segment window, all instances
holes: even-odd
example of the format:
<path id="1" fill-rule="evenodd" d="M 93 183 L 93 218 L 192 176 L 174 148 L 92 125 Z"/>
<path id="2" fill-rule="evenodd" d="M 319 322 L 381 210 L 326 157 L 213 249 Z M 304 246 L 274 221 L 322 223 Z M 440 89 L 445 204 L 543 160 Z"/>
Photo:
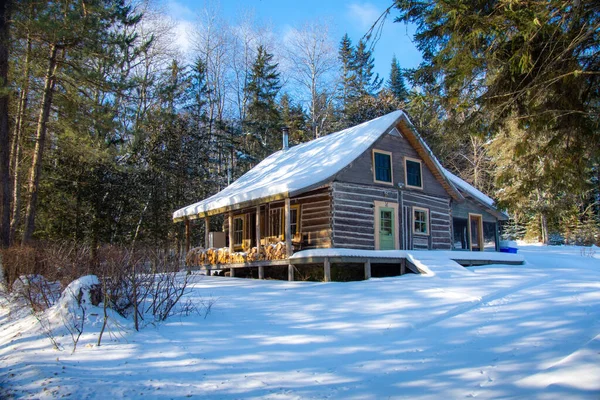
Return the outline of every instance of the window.
<path id="1" fill-rule="evenodd" d="M 390 210 L 380 210 L 380 234 L 385 233 L 383 234 L 389 235 L 391 236 L 393 232 L 393 220 L 392 211 Z"/>
<path id="2" fill-rule="evenodd" d="M 413 228 L 413 233 L 425 235 L 429 235 L 428 223 L 429 211 L 428 209 L 413 207 L 413 219 L 414 223 Z"/>
<path id="3" fill-rule="evenodd" d="M 269 236 L 281 240 L 285 240 L 285 221 L 284 208 L 272 208 L 269 213 Z M 292 239 L 293 239 L 300 234 L 300 205 L 294 205 L 290 207 L 290 220 Z"/>
<path id="4" fill-rule="evenodd" d="M 391 153 L 378 150 L 373 150 L 374 179 L 375 182 L 378 183 L 393 184 L 392 169 L 392 157 Z"/>
<path id="5" fill-rule="evenodd" d="M 300 223 L 299 225 L 300 217 L 300 205 L 295 205 L 290 207 L 290 221 L 292 237 L 293 238 L 300 233 Z"/>
<path id="6" fill-rule="evenodd" d="M 412 159 L 405 158 L 406 185 L 407 187 L 420 188 L 422 189 L 422 174 L 421 161 Z"/>
<path id="7" fill-rule="evenodd" d="M 233 230 L 234 246 L 241 246 L 243 242 L 244 222 L 244 218 L 242 217 L 235 217 L 233 221 Z"/>
<path id="8" fill-rule="evenodd" d="M 283 238 L 282 208 L 276 208 L 274 209 L 270 209 L 269 214 L 269 236 L 281 239 Z"/>

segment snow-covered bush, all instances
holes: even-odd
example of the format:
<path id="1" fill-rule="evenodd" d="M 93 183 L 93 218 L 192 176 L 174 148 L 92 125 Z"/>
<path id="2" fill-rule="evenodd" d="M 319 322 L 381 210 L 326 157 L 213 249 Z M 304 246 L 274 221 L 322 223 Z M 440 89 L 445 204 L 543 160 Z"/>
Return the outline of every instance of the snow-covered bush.
<path id="1" fill-rule="evenodd" d="M 61 287 L 59 282 L 52 282 L 48 280 L 43 276 L 38 274 L 31 274 L 18 277 L 12 284 L 11 288 L 12 296 L 15 300 L 23 305 L 30 307 L 33 311 L 40 311 L 48 308 L 55 304 L 59 297 Z"/>
<path id="2" fill-rule="evenodd" d="M 103 296 L 105 300 L 104 304 L 116 311 L 124 317 L 132 319 L 136 330 L 140 329 L 143 325 L 163 321 L 171 315 L 185 313 L 191 308 L 190 304 L 181 304 L 181 299 L 188 290 L 188 284 L 198 276 L 178 271 L 179 267 L 175 259 L 149 251 L 131 251 L 123 248 L 121 251 L 114 251 L 101 261 L 102 277 L 101 281 Z"/>

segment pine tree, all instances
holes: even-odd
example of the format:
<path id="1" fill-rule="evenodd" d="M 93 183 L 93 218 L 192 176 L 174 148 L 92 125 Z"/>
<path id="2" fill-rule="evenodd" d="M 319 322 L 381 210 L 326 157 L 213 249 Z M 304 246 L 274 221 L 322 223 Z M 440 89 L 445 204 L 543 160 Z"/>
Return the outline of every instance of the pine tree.
<path id="1" fill-rule="evenodd" d="M 300 104 L 294 104 L 288 94 L 284 93 L 279 101 L 281 112 L 282 122 L 284 126 L 288 127 L 289 131 L 289 144 L 290 146 L 308 141 L 312 139 L 310 131 L 307 127 L 307 118 Z"/>
<path id="2" fill-rule="evenodd" d="M 8 80 L 9 54 L 9 25 L 12 2 L 9 0 L 0 5 L 0 248 L 8 247 L 10 240 L 10 172 L 9 170 L 10 162 L 9 117 L 9 103 Z"/>
<path id="3" fill-rule="evenodd" d="M 460 2 L 399 0 L 395 3 L 400 13 L 398 20 L 415 23 L 418 27 L 415 39 L 425 61 L 411 75 L 412 83 L 434 98 L 442 109 L 447 132 L 480 135 L 484 141 L 490 143 L 489 150 L 496 167 L 497 196 L 503 205 L 532 215 L 531 226 L 538 226 L 543 240 L 548 238 L 547 227 L 555 221 L 567 197 L 586 193 L 592 185 L 593 169 L 600 159 L 599 108 L 600 59 L 596 55 L 600 50 L 600 8 L 597 2 L 568 2 L 557 0 L 536 3 L 483 1 L 466 3 Z"/>
<path id="4" fill-rule="evenodd" d="M 254 143 L 251 149 L 251 154 L 261 159 L 265 157 L 280 147 L 280 137 L 281 117 L 275 101 L 281 86 L 277 69 L 278 65 L 273 62 L 273 55 L 267 52 L 264 46 L 260 45 L 257 52 L 257 56 L 252 67 L 249 83 L 246 89 L 248 94 L 249 103 L 246 124 L 246 128 L 254 139 Z"/>
<path id="5" fill-rule="evenodd" d="M 341 63 L 341 79 L 339 93 L 339 97 L 341 101 L 342 108 L 345 108 L 357 95 L 356 90 L 356 77 L 353 66 L 354 64 L 354 49 L 350 38 L 347 33 L 342 38 L 339 47 L 338 57 Z"/>
<path id="6" fill-rule="evenodd" d="M 392 59 L 390 74 L 389 78 L 387 82 L 387 87 L 399 102 L 404 102 L 407 100 L 408 92 L 405 85 L 403 75 L 398 61 L 394 55 Z"/>
<path id="7" fill-rule="evenodd" d="M 356 77 L 355 87 L 358 92 L 359 96 L 367 95 L 376 96 L 378 93 L 382 85 L 383 79 L 379 77 L 379 73 L 374 75 L 374 59 L 372 56 L 371 50 L 367 49 L 366 42 L 361 40 L 358 44 L 355 51 L 352 67 Z"/>

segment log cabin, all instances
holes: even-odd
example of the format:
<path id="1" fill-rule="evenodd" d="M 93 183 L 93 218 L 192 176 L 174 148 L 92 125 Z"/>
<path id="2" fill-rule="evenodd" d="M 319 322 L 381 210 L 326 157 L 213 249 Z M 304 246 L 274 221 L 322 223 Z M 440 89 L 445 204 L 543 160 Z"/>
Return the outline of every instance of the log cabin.
<path id="1" fill-rule="evenodd" d="M 219 234 L 206 231 L 204 249 L 225 246 L 227 251 L 202 256 L 196 263 L 210 264 L 233 263 L 249 265 L 253 262 L 289 259 L 294 252 L 309 249 L 339 248 L 362 250 L 437 250 L 498 251 L 498 221 L 507 219 L 506 215 L 495 207 L 494 201 L 444 168 L 418 133 L 406 114 L 399 110 L 367 122 L 290 148 L 285 130 L 282 149 L 268 157 L 222 191 L 206 199 L 175 211 L 172 218 L 176 222 L 184 221 L 188 233 L 190 220 L 202 218 L 208 228 L 211 216 L 225 215 L 220 246 L 215 241 Z M 188 235 L 186 249 L 190 248 Z"/>

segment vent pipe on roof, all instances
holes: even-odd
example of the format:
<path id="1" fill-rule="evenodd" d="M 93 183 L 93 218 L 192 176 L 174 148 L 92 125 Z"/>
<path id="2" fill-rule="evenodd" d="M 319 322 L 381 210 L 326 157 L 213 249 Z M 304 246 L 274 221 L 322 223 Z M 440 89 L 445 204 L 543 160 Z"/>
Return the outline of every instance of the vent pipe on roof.
<path id="1" fill-rule="evenodd" d="M 285 127 L 282 127 L 282 135 L 283 143 L 282 150 L 284 150 L 284 151 L 289 149 L 289 129 L 287 126 L 283 126 Z"/>

